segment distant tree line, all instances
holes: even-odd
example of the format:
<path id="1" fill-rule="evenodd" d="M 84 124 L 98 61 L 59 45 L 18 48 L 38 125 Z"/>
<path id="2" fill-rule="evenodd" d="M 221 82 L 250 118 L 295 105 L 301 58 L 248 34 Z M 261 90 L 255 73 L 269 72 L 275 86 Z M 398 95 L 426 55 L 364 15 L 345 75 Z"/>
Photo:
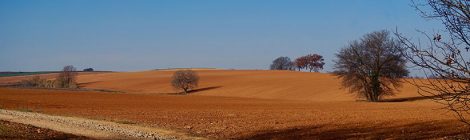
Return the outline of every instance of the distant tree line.
<path id="1" fill-rule="evenodd" d="M 307 70 L 311 72 L 314 71 L 314 72 L 318 72 L 323 69 L 324 64 L 325 65 L 323 56 L 316 54 L 309 54 L 307 55 L 296 58 L 293 62 L 290 58 L 286 56 L 282 56 L 275 59 L 270 66 L 271 71 L 272 70 L 296 70 L 300 71 L 303 70 Z"/>
<path id="2" fill-rule="evenodd" d="M 87 68 L 82 70 L 85 72 L 93 72 L 95 70 L 92 68 Z"/>

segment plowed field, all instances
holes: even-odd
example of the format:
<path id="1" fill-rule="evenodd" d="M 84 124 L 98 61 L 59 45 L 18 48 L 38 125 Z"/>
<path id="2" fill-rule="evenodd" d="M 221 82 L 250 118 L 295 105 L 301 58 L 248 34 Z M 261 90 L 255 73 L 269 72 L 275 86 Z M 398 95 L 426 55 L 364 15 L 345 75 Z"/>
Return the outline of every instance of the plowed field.
<path id="1" fill-rule="evenodd" d="M 457 135 L 467 132 L 467 127 L 455 119 L 452 113 L 442 110 L 440 105 L 428 100 L 415 100 L 411 101 L 370 103 L 356 100 L 354 96 L 340 87 L 340 81 L 331 75 L 315 73 L 280 71 L 208 70 L 197 70 L 201 78 L 199 89 L 189 95 L 172 95 L 176 91 L 168 84 L 173 71 L 156 71 L 117 73 L 109 73 L 80 75 L 78 81 L 85 88 L 114 90 L 123 92 L 106 92 L 30 89 L 0 88 L 0 106 L 7 109 L 28 110 L 57 115 L 74 116 L 137 124 L 187 132 L 193 135 L 220 139 L 233 138 L 237 139 L 296 138 L 302 138 L 309 139 L 314 138 L 331 139 L 354 138 L 436 138 Z M 398 95 L 389 99 L 405 99 L 419 96 L 411 85 L 405 85 Z"/>

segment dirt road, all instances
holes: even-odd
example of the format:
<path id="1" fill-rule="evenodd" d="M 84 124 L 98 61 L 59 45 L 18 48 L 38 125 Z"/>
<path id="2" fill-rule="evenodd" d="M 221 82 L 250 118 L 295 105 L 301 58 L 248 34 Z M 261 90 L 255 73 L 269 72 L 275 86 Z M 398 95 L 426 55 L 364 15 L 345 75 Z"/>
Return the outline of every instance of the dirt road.
<path id="1" fill-rule="evenodd" d="M 94 120 L 79 118 L 71 117 L 55 116 L 31 112 L 25 112 L 6 110 L 0 109 L 0 120 L 32 125 L 37 127 L 46 128 L 62 132 L 78 135 L 94 138 L 101 139 L 204 139 L 202 138 L 191 137 L 181 133 L 160 129 L 148 127 L 144 127 L 135 125 L 123 124 L 112 122 Z"/>

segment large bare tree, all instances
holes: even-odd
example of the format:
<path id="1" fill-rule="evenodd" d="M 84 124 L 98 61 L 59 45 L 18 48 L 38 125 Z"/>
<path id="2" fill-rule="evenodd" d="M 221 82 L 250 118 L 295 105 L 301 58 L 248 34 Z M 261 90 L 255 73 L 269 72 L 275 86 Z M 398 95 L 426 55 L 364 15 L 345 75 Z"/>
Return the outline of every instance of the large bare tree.
<path id="1" fill-rule="evenodd" d="M 379 101 L 381 97 L 395 94 L 395 90 L 401 86 L 401 78 L 408 75 L 408 71 L 406 68 L 406 62 L 401 53 L 400 43 L 395 39 L 391 38 L 388 31 L 377 31 L 365 35 L 362 39 L 351 42 L 348 47 L 342 49 L 337 55 L 334 74 L 342 79 L 342 85 L 350 90 L 351 93 L 357 93 L 358 97 L 363 97 L 370 101 L 375 102 Z"/>
<path id="2" fill-rule="evenodd" d="M 421 32 L 427 40 L 424 42 L 412 40 L 397 32 L 395 33 L 404 45 L 404 54 L 411 63 L 422 71 L 427 78 L 424 80 L 416 80 L 410 81 L 419 88 L 419 93 L 424 96 L 433 97 L 434 100 L 445 105 L 449 109 L 457 114 L 461 121 L 470 124 L 466 118 L 470 115 L 470 51 L 470 8 L 468 0 L 426 0 L 424 1 L 413 1 L 414 7 L 421 13 L 424 18 L 435 19 L 440 20 L 446 29 L 441 33 L 434 33 L 430 34 L 425 32 Z"/>

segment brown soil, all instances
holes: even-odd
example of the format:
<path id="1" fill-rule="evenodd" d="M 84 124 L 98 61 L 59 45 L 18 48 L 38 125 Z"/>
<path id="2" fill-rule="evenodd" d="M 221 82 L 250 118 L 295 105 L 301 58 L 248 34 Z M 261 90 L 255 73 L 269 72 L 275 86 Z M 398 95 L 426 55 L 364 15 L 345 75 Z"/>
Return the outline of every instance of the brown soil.
<path id="1" fill-rule="evenodd" d="M 22 124 L 18 123 L 14 123 L 5 121 L 0 121 L 0 139 L 26 139 L 24 140 L 33 139 L 71 139 L 80 140 L 91 139 L 86 137 L 73 135 L 60 132 L 48 129 L 40 128 L 29 125 Z"/>
<path id="2" fill-rule="evenodd" d="M 78 76 L 78 82 L 85 88 L 123 91 L 127 93 L 108 93 L 88 91 L 45 90 L 0 88 L 0 105 L 7 109 L 26 109 L 51 114 L 85 117 L 95 119 L 101 119 L 119 122 L 134 123 L 187 132 L 197 136 L 216 138 L 252 139 L 281 138 L 302 138 L 306 139 L 317 138 L 328 139 L 361 138 L 377 139 L 390 137 L 395 138 L 420 138 L 424 139 L 457 135 L 467 133 L 468 127 L 456 120 L 452 113 L 442 109 L 441 105 L 425 99 L 418 95 L 415 87 L 406 83 L 397 96 L 387 98 L 390 102 L 373 103 L 357 101 L 354 95 L 341 88 L 340 80 L 332 75 L 316 73 L 283 71 L 229 70 L 198 70 L 200 77 L 200 88 L 189 95 L 169 95 L 176 92 L 170 85 L 171 70 L 153 71 L 92 74 Z M 7 80 L 0 78 L 0 82 L 5 81 L 15 81 L 14 77 Z"/>
<path id="3" fill-rule="evenodd" d="M 357 99 L 354 94 L 349 94 L 348 90 L 341 87 L 340 80 L 333 75 L 328 74 L 305 72 L 283 71 L 249 70 L 197 70 L 199 76 L 201 77 L 199 87 L 195 93 L 199 95 L 235 97 L 257 98 L 266 99 L 298 100 L 317 101 L 353 101 Z M 110 73 L 87 75 L 83 75 L 79 76 L 78 81 L 84 88 L 103 89 L 118 91 L 124 91 L 130 93 L 137 93 L 160 94 L 173 93 L 177 92 L 171 86 L 169 81 L 174 71 L 145 71 L 143 72 L 132 72 Z M 404 98 L 420 96 L 417 92 L 416 88 L 410 84 L 405 83 L 398 95 L 391 98 Z M 3 80 L 0 77 L 0 82 Z"/>
<path id="4" fill-rule="evenodd" d="M 438 110 L 439 106 L 429 101 L 402 102 L 396 103 L 374 103 L 347 101 L 317 102 L 255 99 L 228 97 L 218 97 L 191 95 L 187 96 L 177 95 L 158 95 L 124 94 L 77 91 L 16 89 L 0 88 L 0 104 L 3 108 L 10 109 L 28 110 L 50 114 L 85 117 L 95 119 L 101 119 L 119 122 L 134 123 L 181 131 L 185 131 L 197 136 L 206 136 L 212 138 L 266 138 L 270 137 L 289 138 L 293 136 L 301 138 L 353 138 L 362 137 L 369 138 L 392 137 L 429 138 L 450 136 L 465 133 L 468 128 L 454 119 L 452 115 L 444 110 Z"/>
<path id="5" fill-rule="evenodd" d="M 201 78 L 199 86 L 195 93 L 199 95 L 235 97 L 257 98 L 266 99 L 298 100 L 317 101 L 353 101 L 357 99 L 354 94 L 349 94 L 348 90 L 341 87 L 340 80 L 333 75 L 327 74 L 306 72 L 284 71 L 248 70 L 196 70 Z M 170 79 L 174 71 L 172 70 L 153 70 L 155 71 L 131 72 L 93 73 L 81 73 L 78 77 L 78 82 L 82 88 L 115 91 L 123 91 L 128 93 L 147 94 L 165 94 L 178 92 L 170 86 Z M 407 98 L 420 96 L 416 91 L 418 90 L 412 85 L 405 83 L 400 92 L 395 96 L 390 98 Z M 26 79 L 31 78 L 31 76 L 17 76 L 13 77 L 0 77 L 0 85 L 10 83 L 14 83 Z M 44 74 L 40 77 L 51 79 L 57 74 Z"/>

